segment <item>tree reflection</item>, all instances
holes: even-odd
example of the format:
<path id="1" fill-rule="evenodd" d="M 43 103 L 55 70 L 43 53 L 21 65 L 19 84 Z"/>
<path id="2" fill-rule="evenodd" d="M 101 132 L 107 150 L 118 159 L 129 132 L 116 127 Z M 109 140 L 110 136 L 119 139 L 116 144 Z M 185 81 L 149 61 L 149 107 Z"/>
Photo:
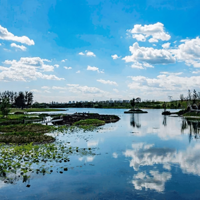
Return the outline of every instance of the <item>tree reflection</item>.
<path id="1" fill-rule="evenodd" d="M 200 121 L 194 120 L 183 119 L 182 122 L 181 127 L 181 131 L 183 134 L 185 130 L 189 130 L 189 142 L 190 142 L 192 138 L 199 139 L 200 139 L 199 131 L 200 129 Z"/>
<path id="2" fill-rule="evenodd" d="M 141 127 L 139 116 L 139 114 L 132 114 L 130 118 L 130 125 L 134 127 L 139 128 Z"/>
<path id="3" fill-rule="evenodd" d="M 163 125 L 166 126 L 167 126 L 167 119 L 166 115 L 163 115 Z"/>

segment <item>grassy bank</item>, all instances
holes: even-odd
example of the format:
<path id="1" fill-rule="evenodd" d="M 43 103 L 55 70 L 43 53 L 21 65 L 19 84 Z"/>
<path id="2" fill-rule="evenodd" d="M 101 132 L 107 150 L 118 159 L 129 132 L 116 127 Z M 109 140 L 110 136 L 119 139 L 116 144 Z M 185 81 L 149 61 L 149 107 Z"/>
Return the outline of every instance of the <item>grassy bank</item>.
<path id="1" fill-rule="evenodd" d="M 15 108 L 11 108 L 11 112 L 13 113 L 18 112 L 45 112 L 60 111 L 66 111 L 66 109 L 54 108 L 26 108 L 22 110 L 23 109 Z"/>
<path id="2" fill-rule="evenodd" d="M 96 119 L 88 119 L 84 120 L 81 120 L 77 122 L 76 122 L 72 125 L 79 126 L 100 126 L 105 124 L 105 121 Z"/>
<path id="3" fill-rule="evenodd" d="M 55 140 L 56 139 L 51 136 L 44 135 L 45 133 L 50 132 L 52 128 L 50 126 L 46 126 L 39 124 L 15 124 L 17 125 L 12 125 L 0 126 L 0 142 L 3 143 L 15 143 L 19 144 L 28 143 L 47 143 L 55 141 Z"/>

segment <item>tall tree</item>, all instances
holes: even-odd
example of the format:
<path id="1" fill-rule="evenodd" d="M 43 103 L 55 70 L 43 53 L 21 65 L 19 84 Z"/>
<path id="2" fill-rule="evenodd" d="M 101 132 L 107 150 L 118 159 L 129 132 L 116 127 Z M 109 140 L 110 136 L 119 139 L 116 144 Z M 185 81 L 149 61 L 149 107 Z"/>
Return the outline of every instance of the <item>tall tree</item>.
<path id="1" fill-rule="evenodd" d="M 8 115 L 8 114 L 10 111 L 9 107 L 10 109 L 9 99 L 7 98 L 3 98 L 1 104 L 0 105 L 0 109 L 3 116 L 3 118 Z"/>
<path id="2" fill-rule="evenodd" d="M 19 93 L 16 99 L 15 98 L 15 103 L 18 108 L 22 108 L 23 109 L 25 105 L 25 98 L 24 100 L 25 97 L 23 92 L 19 92 Z"/>
<path id="3" fill-rule="evenodd" d="M 28 106 L 32 105 L 33 101 L 33 93 L 32 92 L 28 92 L 27 104 Z"/>

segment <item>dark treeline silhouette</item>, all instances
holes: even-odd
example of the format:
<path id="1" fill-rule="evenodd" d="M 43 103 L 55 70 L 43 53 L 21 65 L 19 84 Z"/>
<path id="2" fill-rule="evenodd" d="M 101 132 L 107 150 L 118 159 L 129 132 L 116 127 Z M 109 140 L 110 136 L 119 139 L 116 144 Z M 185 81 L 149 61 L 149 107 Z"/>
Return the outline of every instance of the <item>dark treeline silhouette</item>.
<path id="1" fill-rule="evenodd" d="M 0 92 L 0 103 L 1 103 L 6 99 L 11 106 L 14 107 L 21 108 L 23 109 L 25 107 L 31 106 L 33 102 L 33 93 L 31 92 L 26 91 L 24 92 L 21 91 L 17 93 L 18 92 L 8 91 L 3 91 L 5 92 Z"/>

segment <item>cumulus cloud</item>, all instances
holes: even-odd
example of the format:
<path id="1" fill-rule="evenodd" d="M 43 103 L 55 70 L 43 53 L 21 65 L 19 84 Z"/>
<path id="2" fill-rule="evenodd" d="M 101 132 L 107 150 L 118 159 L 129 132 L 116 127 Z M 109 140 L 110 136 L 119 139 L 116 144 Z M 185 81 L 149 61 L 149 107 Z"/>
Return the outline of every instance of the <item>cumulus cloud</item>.
<path id="1" fill-rule="evenodd" d="M 146 41 L 146 37 L 144 35 L 140 34 L 136 34 L 131 36 L 136 39 L 138 41 L 146 42 L 144 41 Z"/>
<path id="2" fill-rule="evenodd" d="M 42 86 L 41 89 L 48 90 L 51 88 L 48 86 Z"/>
<path id="3" fill-rule="evenodd" d="M 136 42 L 131 46 L 130 45 L 129 49 L 132 55 L 124 57 L 123 60 L 125 60 L 125 62 L 135 62 L 133 63 L 140 62 L 144 62 L 150 64 L 166 64 L 175 63 L 176 59 L 172 54 L 170 51 L 163 49 L 155 49 L 151 47 L 140 47 L 138 43 Z"/>
<path id="4" fill-rule="evenodd" d="M 164 49 L 168 49 L 169 48 L 171 43 L 167 42 L 168 43 L 164 43 L 162 46 Z"/>
<path id="5" fill-rule="evenodd" d="M 91 94 L 102 93 L 106 93 L 104 91 L 99 89 L 100 88 L 86 86 L 82 86 L 78 84 L 67 84 L 69 91 L 73 92 L 74 93 L 84 93 L 88 94 L 86 93 Z"/>
<path id="6" fill-rule="evenodd" d="M 99 73 L 103 73 L 105 72 L 98 70 L 100 69 L 94 66 L 93 67 L 88 65 L 87 70 L 92 71 L 97 71 Z"/>
<path id="7" fill-rule="evenodd" d="M 53 65 L 57 68 L 60 66 L 57 64 Z"/>
<path id="8" fill-rule="evenodd" d="M 96 80 L 99 82 L 105 84 L 113 85 L 118 86 L 118 84 L 116 82 L 108 80 L 98 79 L 100 80 Z"/>
<path id="9" fill-rule="evenodd" d="M 128 86 L 131 89 L 149 92 L 173 92 L 173 90 L 176 94 L 179 91 L 185 91 L 185 88 L 199 88 L 200 86 L 200 76 L 194 76 L 188 77 L 182 76 L 182 72 L 178 73 L 160 72 L 162 73 L 155 78 L 150 78 L 143 76 L 131 76 L 130 78 L 132 79 L 132 83 L 129 83 Z"/>
<path id="10" fill-rule="evenodd" d="M 34 41 L 30 39 L 26 36 L 16 36 L 10 32 L 5 28 L 0 25 L 0 39 L 3 40 L 13 41 L 29 45 L 34 45 Z"/>
<path id="11" fill-rule="evenodd" d="M 81 52 L 80 51 L 79 55 L 91 57 L 96 57 L 96 56 L 93 52 L 86 50 L 85 53 Z"/>
<path id="12" fill-rule="evenodd" d="M 51 65 L 48 65 L 44 63 L 44 62 L 48 61 L 46 59 L 42 59 L 39 57 L 21 57 L 19 61 L 15 60 L 5 60 L 4 63 L 6 65 L 11 65 L 8 67 L 1 67 L 0 70 L 0 81 L 12 81 L 10 80 L 17 81 L 24 81 L 37 80 L 38 78 L 50 80 L 65 80 L 63 79 L 51 74 L 51 75 L 44 74 L 43 72 L 47 72 L 55 70 L 53 69 L 55 68 Z"/>
<path id="13" fill-rule="evenodd" d="M 177 49 L 174 49 L 170 51 L 175 54 L 176 58 L 180 61 L 184 61 L 187 65 L 191 66 L 192 65 L 197 68 L 200 67 L 200 38 L 198 37 L 194 38 L 196 39 L 189 39 L 181 40 L 182 44 L 179 45 Z"/>
<path id="14" fill-rule="evenodd" d="M 154 66 L 147 63 L 142 63 L 136 62 L 130 66 L 133 68 L 140 69 L 153 68 L 154 68 Z"/>
<path id="15" fill-rule="evenodd" d="M 158 42 L 158 40 L 166 41 L 170 39 L 172 37 L 167 33 L 166 33 L 164 29 L 164 25 L 162 23 L 158 22 L 154 24 L 145 25 L 143 26 L 140 24 L 136 24 L 133 29 L 127 30 L 128 32 L 132 34 L 132 37 L 139 41 L 146 41 L 147 36 L 148 37 L 152 37 L 149 40 L 149 42 Z"/>
<path id="16" fill-rule="evenodd" d="M 22 51 L 26 51 L 26 47 L 23 45 L 18 45 L 14 43 L 10 43 L 12 44 L 9 46 L 14 47 L 18 49 L 21 49 Z"/>
<path id="17" fill-rule="evenodd" d="M 79 55 L 86 55 L 82 52 L 80 52 Z"/>
<path id="18" fill-rule="evenodd" d="M 113 59 L 114 60 L 120 58 L 117 54 L 113 54 L 115 55 L 111 55 L 111 56 Z"/>
<path id="19" fill-rule="evenodd" d="M 72 69 L 72 67 L 70 67 L 64 66 L 64 68 L 68 70 Z"/>

